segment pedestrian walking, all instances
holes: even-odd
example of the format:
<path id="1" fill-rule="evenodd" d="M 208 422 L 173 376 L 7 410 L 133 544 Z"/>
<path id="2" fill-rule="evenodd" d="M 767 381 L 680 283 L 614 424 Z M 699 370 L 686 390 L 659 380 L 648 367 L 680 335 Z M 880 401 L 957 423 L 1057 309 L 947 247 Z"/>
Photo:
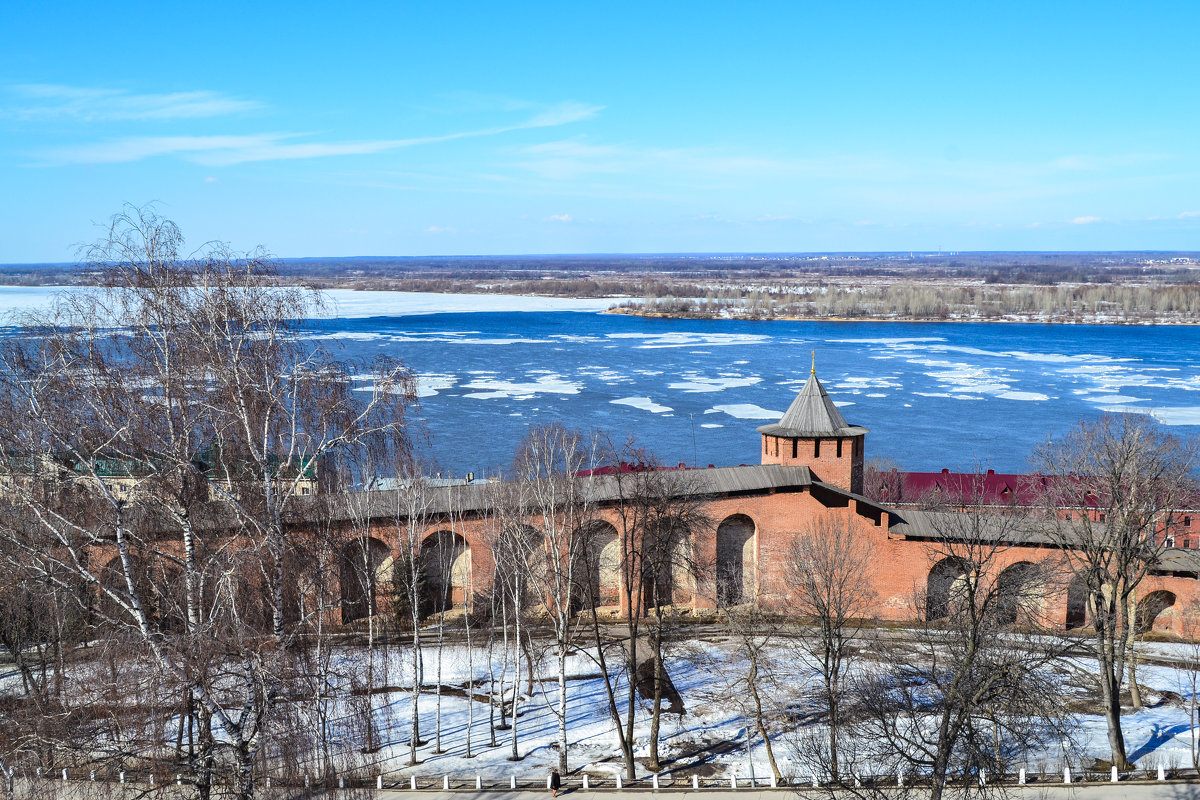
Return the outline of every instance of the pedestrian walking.
<path id="1" fill-rule="evenodd" d="M 552 793 L 552 798 L 557 798 L 557 793 L 561 785 L 561 779 L 560 774 L 556 768 L 551 773 L 549 782 Z"/>

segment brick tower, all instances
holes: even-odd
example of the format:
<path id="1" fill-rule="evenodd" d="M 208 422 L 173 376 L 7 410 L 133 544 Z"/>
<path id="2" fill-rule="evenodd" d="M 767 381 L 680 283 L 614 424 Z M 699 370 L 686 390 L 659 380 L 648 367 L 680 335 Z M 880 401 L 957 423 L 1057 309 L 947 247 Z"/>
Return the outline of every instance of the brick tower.
<path id="1" fill-rule="evenodd" d="M 808 465 L 814 478 L 858 494 L 863 490 L 864 442 L 868 429 L 848 424 L 815 375 L 815 362 L 810 377 L 778 423 L 760 426 L 756 429 L 762 436 L 761 464 Z"/>

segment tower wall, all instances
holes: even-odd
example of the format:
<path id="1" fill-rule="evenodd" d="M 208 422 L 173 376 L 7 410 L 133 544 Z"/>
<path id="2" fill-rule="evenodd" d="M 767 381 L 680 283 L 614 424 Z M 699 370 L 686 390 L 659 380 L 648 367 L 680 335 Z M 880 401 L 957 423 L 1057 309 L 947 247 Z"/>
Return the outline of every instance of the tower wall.
<path id="1" fill-rule="evenodd" d="M 762 439 L 761 463 L 791 466 L 807 466 L 816 479 L 858 494 L 862 494 L 865 439 L 863 435 L 845 437 L 815 438 L 795 438 L 763 434 Z"/>

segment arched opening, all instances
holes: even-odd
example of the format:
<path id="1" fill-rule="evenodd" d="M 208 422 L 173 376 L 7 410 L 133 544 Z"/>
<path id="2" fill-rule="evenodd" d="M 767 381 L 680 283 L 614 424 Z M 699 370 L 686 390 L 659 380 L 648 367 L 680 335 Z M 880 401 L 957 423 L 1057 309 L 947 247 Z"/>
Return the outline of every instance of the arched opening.
<path id="1" fill-rule="evenodd" d="M 644 584 L 644 600 L 646 607 L 667 606 L 680 602 L 680 596 L 685 596 L 684 602 L 691 602 L 690 576 L 692 562 L 689 531 L 682 525 L 667 522 L 659 526 L 642 541 Z"/>
<path id="2" fill-rule="evenodd" d="M 343 545 L 340 555 L 340 587 L 342 618 L 343 623 L 349 623 L 383 611 L 379 604 L 390 585 L 393 558 L 389 547 L 378 539 L 370 537 Z"/>
<path id="3" fill-rule="evenodd" d="M 677 605 L 690 604 L 694 602 L 696 566 L 694 549 L 691 537 L 682 539 L 675 543 L 671 567 L 672 571 L 672 602 Z"/>
<path id="4" fill-rule="evenodd" d="M 1069 583 L 1067 588 L 1065 628 L 1069 630 L 1081 628 L 1087 624 L 1088 594 L 1086 575 L 1076 575 Z"/>
<path id="5" fill-rule="evenodd" d="M 422 589 L 422 614 L 441 612 L 466 603 L 470 576 L 470 548 L 465 539 L 452 531 L 442 530 L 429 535 L 422 543 L 420 552 Z"/>
<path id="6" fill-rule="evenodd" d="M 579 577 L 575 584 L 580 591 L 573 605 L 576 611 L 618 604 L 621 588 L 621 550 L 619 537 L 616 528 L 607 522 L 595 521 L 582 531 L 583 541 L 580 551 L 583 564 L 576 566 L 575 572 Z"/>
<path id="7" fill-rule="evenodd" d="M 968 574 L 966 562 L 959 557 L 948 557 L 935 564 L 929 573 L 925 600 L 927 621 L 936 621 L 950 616 L 953 607 L 964 599 L 966 593 Z"/>
<path id="8" fill-rule="evenodd" d="M 995 610 L 997 621 L 1002 625 L 1033 624 L 1040 607 L 1043 594 L 1043 583 L 1039 568 L 1031 562 L 1021 561 L 1013 564 L 1001 572 L 997 578 L 995 589 Z"/>
<path id="9" fill-rule="evenodd" d="M 727 518 L 718 527 L 716 541 L 716 576 L 717 602 L 719 607 L 734 605 L 753 599 L 755 585 L 755 524 L 747 515 L 737 514 Z"/>
<path id="10" fill-rule="evenodd" d="M 1166 590 L 1158 590 L 1150 593 L 1137 604 L 1135 620 L 1135 633 L 1140 635 L 1154 630 L 1155 624 L 1162 613 L 1173 606 L 1177 600 L 1175 594 Z"/>

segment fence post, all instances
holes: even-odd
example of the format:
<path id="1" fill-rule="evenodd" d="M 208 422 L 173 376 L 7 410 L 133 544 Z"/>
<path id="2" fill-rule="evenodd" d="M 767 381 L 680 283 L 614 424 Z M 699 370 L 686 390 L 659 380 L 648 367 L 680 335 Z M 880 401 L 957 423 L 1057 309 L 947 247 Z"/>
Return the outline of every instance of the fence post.
<path id="1" fill-rule="evenodd" d="M 376 777 L 377 779 L 376 784 L 377 790 L 383 790 L 383 784 L 382 773 Z"/>
<path id="2" fill-rule="evenodd" d="M 652 775 L 652 787 L 655 791 L 659 789 L 659 777 L 657 773 Z"/>
<path id="3" fill-rule="evenodd" d="M 692 779 L 692 786 L 693 790 L 699 790 L 699 784 L 698 775 L 693 774 Z"/>
<path id="4" fill-rule="evenodd" d="M 118 782 L 122 784 L 125 783 L 125 773 L 126 772 L 123 771 L 119 772 L 119 780 Z"/>
<path id="5" fill-rule="evenodd" d="M 510 789 L 515 790 L 516 788 L 516 782 L 515 775 L 510 775 Z"/>
<path id="6" fill-rule="evenodd" d="M 449 788 L 449 779 L 448 775 L 443 775 L 443 790 L 448 792 Z"/>
<path id="7" fill-rule="evenodd" d="M 1110 779 L 1112 783 L 1116 783 L 1119 781 L 1118 770 L 1114 764 L 1111 768 L 1111 777 Z"/>
<path id="8" fill-rule="evenodd" d="M 153 772 L 152 771 L 149 775 L 149 782 L 152 787 L 155 786 L 156 781 L 155 780 L 155 776 Z"/>
<path id="9" fill-rule="evenodd" d="M 618 772 L 616 775 L 616 788 L 619 790 L 623 789 L 623 779 L 621 773 Z"/>
<path id="10" fill-rule="evenodd" d="M 1023 766 L 1019 772 L 1019 785 L 1026 785 L 1026 770 Z"/>
<path id="11" fill-rule="evenodd" d="M 903 775 L 902 771 L 898 771 L 897 776 L 897 787 L 903 788 L 903 782 Z"/>
<path id="12" fill-rule="evenodd" d="M 271 775 L 270 777 L 269 775 L 265 777 L 265 788 L 269 790 L 271 787 Z"/>
<path id="13" fill-rule="evenodd" d="M 986 771 L 981 768 L 979 775 L 979 783 L 980 787 L 984 787 L 986 784 Z"/>
<path id="14" fill-rule="evenodd" d="M 731 784 L 731 788 L 735 790 L 738 788 L 736 774 L 731 774 L 730 779 Z"/>
<path id="15" fill-rule="evenodd" d="M 343 776 L 339 776 L 338 781 L 338 788 L 340 789 L 344 789 L 345 787 L 345 783 L 344 778 Z"/>
<path id="16" fill-rule="evenodd" d="M 583 774 L 583 790 L 587 791 L 590 788 L 589 783 L 589 777 L 587 773 Z"/>
<path id="17" fill-rule="evenodd" d="M 546 782 L 546 788 L 549 789 L 551 788 L 551 777 L 547 775 Z"/>
<path id="18" fill-rule="evenodd" d="M 304 780 L 304 786 L 306 789 L 310 787 L 311 783 L 311 779 L 309 775 L 306 774 Z"/>
<path id="19" fill-rule="evenodd" d="M 778 783 L 777 778 L 773 769 L 770 774 L 770 788 L 777 788 Z"/>
<path id="20" fill-rule="evenodd" d="M 811 782 L 813 788 L 819 788 L 820 784 L 817 777 L 814 772 L 811 776 Z"/>
<path id="21" fill-rule="evenodd" d="M 415 775 L 410 776 L 410 791 L 417 791 L 417 779 Z"/>
<path id="22" fill-rule="evenodd" d="M 1064 769 L 1064 773 L 1063 784 L 1071 784 L 1071 774 L 1069 766 L 1065 766 Z"/>
<path id="23" fill-rule="evenodd" d="M 1160 764 L 1157 769 L 1157 780 L 1162 781 L 1166 780 L 1165 768 Z"/>
<path id="24" fill-rule="evenodd" d="M 482 789 L 481 776 L 477 774 L 475 783 L 476 785 L 476 790 L 478 791 Z"/>

